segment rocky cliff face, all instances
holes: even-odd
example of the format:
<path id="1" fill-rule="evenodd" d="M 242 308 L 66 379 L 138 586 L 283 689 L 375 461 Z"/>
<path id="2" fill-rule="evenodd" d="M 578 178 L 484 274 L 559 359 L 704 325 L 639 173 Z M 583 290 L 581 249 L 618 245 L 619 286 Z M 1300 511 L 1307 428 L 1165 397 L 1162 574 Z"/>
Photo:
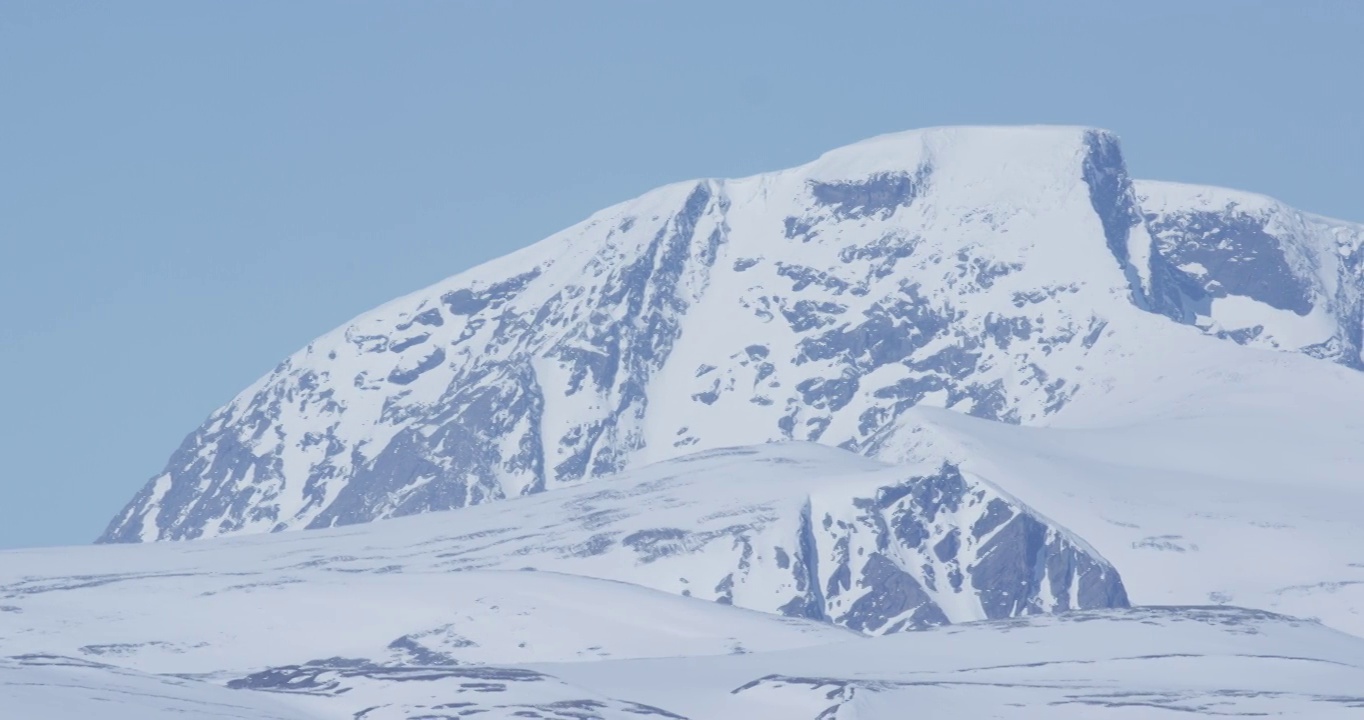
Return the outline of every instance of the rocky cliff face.
<path id="1" fill-rule="evenodd" d="M 1246 345 L 1301 352 L 1362 369 L 1364 313 L 1364 226 L 1309 215 L 1262 196 L 1220 189 L 1143 181 L 1136 186 L 1146 225 L 1154 240 L 1153 253 L 1164 274 L 1154 302 L 1155 309 L 1180 322 L 1197 325 L 1208 333 Z"/>

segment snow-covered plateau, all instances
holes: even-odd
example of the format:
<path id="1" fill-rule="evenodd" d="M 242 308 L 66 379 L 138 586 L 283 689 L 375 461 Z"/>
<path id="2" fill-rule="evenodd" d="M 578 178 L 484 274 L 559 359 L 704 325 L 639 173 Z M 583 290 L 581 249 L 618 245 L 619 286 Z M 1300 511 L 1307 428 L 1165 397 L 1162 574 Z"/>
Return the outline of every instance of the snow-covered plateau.
<path id="1" fill-rule="evenodd" d="M 1205 716 L 1362 717 L 1364 705 L 1364 226 L 1314 216 L 1247 192 L 1130 179 L 1115 136 L 1083 127 L 938 128 L 883 136 L 830 152 L 805 166 L 743 179 L 681 182 L 607 209 L 541 242 L 371 311 L 312 342 L 207 418 L 91 546 L 0 552 L 0 717 L 31 718 L 697 718 L 1144 718 Z"/>

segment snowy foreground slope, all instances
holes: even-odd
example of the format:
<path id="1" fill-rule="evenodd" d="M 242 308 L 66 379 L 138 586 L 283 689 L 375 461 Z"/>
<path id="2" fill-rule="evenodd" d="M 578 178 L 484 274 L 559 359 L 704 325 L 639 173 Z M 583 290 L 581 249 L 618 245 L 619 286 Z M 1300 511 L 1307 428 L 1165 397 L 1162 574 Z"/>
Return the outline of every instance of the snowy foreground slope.
<path id="1" fill-rule="evenodd" d="M 575 683 L 607 692 L 629 688 L 644 703 L 664 703 L 681 715 L 694 718 L 818 718 L 822 720 L 888 720 L 908 717 L 1045 719 L 1234 717 L 1355 718 L 1364 708 L 1364 655 L 1360 639 L 1280 616 L 1234 608 L 1180 607 L 1091 612 L 976 624 L 795 651 L 719 658 L 700 666 L 684 658 L 542 667 Z"/>
<path id="2" fill-rule="evenodd" d="M 1236 607 L 1129 608 L 1116 571 L 1085 542 L 971 472 L 940 466 L 888 466 L 838 449 L 796 443 L 707 451 L 580 486 L 486 505 L 333 529 L 171 543 L 0 552 L 0 707 L 23 719 L 196 717 L 397 720 L 452 718 L 848 718 L 893 720 L 913 706 L 920 716 L 1063 718 L 1187 716 L 1190 711 L 1311 718 L 1352 717 L 1364 707 L 1364 640 L 1312 622 Z M 917 632 L 890 632 L 950 620 L 959 623 Z"/>
<path id="3" fill-rule="evenodd" d="M 847 632 L 819 620 L 870 634 L 1030 613 L 1127 606 L 1127 594 L 1117 572 L 1088 545 L 980 479 L 963 476 L 952 467 L 898 468 L 815 444 L 797 443 L 708 451 L 572 488 L 497 503 L 344 529 L 234 539 L 230 542 L 80 548 L 5 554 L 0 565 L 0 595 L 15 611 L 0 616 L 0 628 L 29 629 L 6 642 L 59 641 L 79 624 L 81 645 L 39 642 L 24 651 L 113 655 L 156 670 L 195 669 L 194 656 L 240 657 L 239 666 L 275 644 L 290 648 L 292 662 L 336 655 L 443 657 L 463 662 L 510 662 L 523 655 L 500 646 L 524 639 L 539 660 L 720 652 L 813 644 Z M 262 619 L 215 634 L 215 618 L 251 612 L 257 606 Z M 672 623 L 689 622 L 683 638 L 634 606 L 666 608 Z M 727 604 L 773 614 L 701 616 Z M 577 594 L 587 599 L 569 608 L 535 598 L 568 598 Z M 742 616 L 771 630 L 726 626 Z M 100 607 L 99 617 L 82 617 L 73 607 Z M 571 628 L 572 642 L 552 636 L 557 627 Z M 146 627 L 157 627 L 156 644 L 144 644 Z"/>
<path id="4" fill-rule="evenodd" d="M 156 676 L 74 658 L 35 656 L 0 659 L 0 700 L 8 718 L 137 720 L 180 717 L 268 720 L 452 720 L 466 718 L 569 720 L 671 719 L 744 720 L 748 718 L 898 720 L 911 708 L 916 717 L 979 717 L 1033 719 L 1231 717 L 1355 718 L 1364 707 L 1364 640 L 1291 618 L 1236 608 L 1173 607 L 1088 612 L 973 624 L 873 638 L 851 638 L 796 650 L 723 655 L 514 665 L 380 664 L 357 658 L 333 658 L 275 667 L 244 675 L 181 677 Z"/>
<path id="5" fill-rule="evenodd" d="M 1247 193 L 1130 181 L 1115 137 L 1097 129 L 1036 128 L 946 128 L 885 136 L 839 149 L 798 168 L 737 180 L 706 180 L 669 186 L 608 209 L 531 247 L 385 305 L 312 342 L 210 417 L 107 528 L 103 542 L 133 542 L 324 527 L 457 507 L 547 490 L 696 450 L 785 439 L 810 440 L 894 460 L 907 443 L 901 419 L 912 407 L 939 407 L 1006 423 L 1047 426 L 1075 401 L 1099 399 L 1131 380 L 1112 369 L 1116 360 L 1137 355 L 1151 369 L 1173 376 L 1198 371 L 1180 358 L 1207 343 L 1294 351 L 1360 368 L 1362 227 L 1313 217 Z"/>

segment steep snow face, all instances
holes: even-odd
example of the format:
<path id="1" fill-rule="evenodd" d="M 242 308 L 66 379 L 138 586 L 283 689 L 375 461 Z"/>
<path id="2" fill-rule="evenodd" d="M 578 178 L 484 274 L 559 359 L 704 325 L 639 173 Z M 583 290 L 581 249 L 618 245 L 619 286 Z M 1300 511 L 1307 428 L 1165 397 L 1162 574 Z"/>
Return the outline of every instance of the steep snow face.
<path id="1" fill-rule="evenodd" d="M 669 186 L 603 212 L 530 248 L 390 303 L 313 342 L 210 417 L 109 527 L 102 541 L 146 541 L 329 526 L 462 506 L 530 493 L 702 448 L 779 439 L 813 440 L 872 453 L 878 431 L 905 409 L 920 402 L 1011 422 L 1038 422 L 1062 407 L 1080 386 L 1077 369 L 1128 303 L 1146 242 L 1115 140 L 1103 132 L 1068 128 L 951 128 L 886 136 L 835 151 L 801 168 L 734 181 L 710 180 Z"/>
<path id="2" fill-rule="evenodd" d="M 1154 239 L 1155 268 L 1162 283 L 1156 290 L 1155 308 L 1175 319 L 1201 327 L 1205 332 L 1246 345 L 1301 352 L 1363 369 L 1364 286 L 1364 226 L 1305 214 L 1264 196 L 1224 189 L 1142 181 L 1136 185 L 1146 226 Z"/>

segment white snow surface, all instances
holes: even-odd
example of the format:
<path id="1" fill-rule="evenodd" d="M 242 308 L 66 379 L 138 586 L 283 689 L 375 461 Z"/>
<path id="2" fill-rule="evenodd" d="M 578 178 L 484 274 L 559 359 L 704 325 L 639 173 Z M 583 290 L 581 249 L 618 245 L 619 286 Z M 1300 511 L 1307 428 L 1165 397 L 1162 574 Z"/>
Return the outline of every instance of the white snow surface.
<path id="1" fill-rule="evenodd" d="M 1196 509 L 1170 505 L 1164 492 L 1131 492 L 1137 484 L 1163 478 L 1134 450 L 1116 450 L 1134 431 L 1019 428 L 936 410 L 913 414 L 926 464 L 890 466 L 844 451 L 801 442 L 705 451 L 588 484 L 490 504 L 325 530 L 164 543 L 22 550 L 0 553 L 0 705 L 44 718 L 176 716 L 279 719 L 556 718 L 847 718 L 891 720 L 912 706 L 919 714 L 1022 718 L 1181 717 L 1191 712 L 1347 719 L 1364 707 L 1364 640 L 1316 622 L 1204 601 L 1208 588 L 1231 588 L 1237 602 L 1269 599 L 1248 589 L 1264 578 L 1349 570 L 1316 560 L 1302 568 L 1279 566 L 1291 553 L 1251 565 L 1242 560 L 1274 538 L 1294 549 L 1327 539 L 1350 542 L 1329 525 L 1284 525 L 1257 536 L 1253 518 L 1284 495 L 1256 495 L 1259 476 L 1225 489 L 1215 477 L 1187 472 L 1172 479 L 1257 500 L 1240 505 L 1224 496 L 1195 494 Z M 866 578 L 864 558 L 883 554 L 926 583 L 903 529 L 923 526 L 929 548 L 957 530 L 965 591 L 948 593 L 940 566 L 937 604 L 959 625 L 871 637 L 823 622 L 767 613 L 798 590 L 775 558 L 783 545 L 798 566 L 802 532 L 819 553 L 819 586 L 833 583 L 841 538 L 855 577 Z M 1083 610 L 980 621 L 984 592 L 972 589 L 992 553 L 970 554 L 1010 527 L 1007 522 L 973 542 L 970 535 L 995 499 L 1042 523 L 1073 563 L 1100 551 L 1131 565 L 1134 599 L 1174 606 Z M 994 455 L 967 454 L 958 509 L 921 512 L 949 494 L 937 459 L 973 442 L 989 443 Z M 1297 608 L 1348 620 L 1351 602 L 1321 588 L 1305 590 Z M 1168 521 L 1187 535 L 1158 541 L 1185 551 L 1127 542 L 1162 529 Z M 980 477 L 988 472 L 1037 497 L 1042 513 Z M 1053 523 L 1058 516 L 1089 525 L 1093 546 Z M 721 575 L 732 577 L 732 605 L 717 602 Z M 863 598 L 878 590 L 855 582 L 843 592 Z M 880 514 L 867 513 L 866 498 L 879 499 Z M 789 519 L 814 518 L 805 532 Z M 829 602 L 831 620 L 847 606 Z"/>

